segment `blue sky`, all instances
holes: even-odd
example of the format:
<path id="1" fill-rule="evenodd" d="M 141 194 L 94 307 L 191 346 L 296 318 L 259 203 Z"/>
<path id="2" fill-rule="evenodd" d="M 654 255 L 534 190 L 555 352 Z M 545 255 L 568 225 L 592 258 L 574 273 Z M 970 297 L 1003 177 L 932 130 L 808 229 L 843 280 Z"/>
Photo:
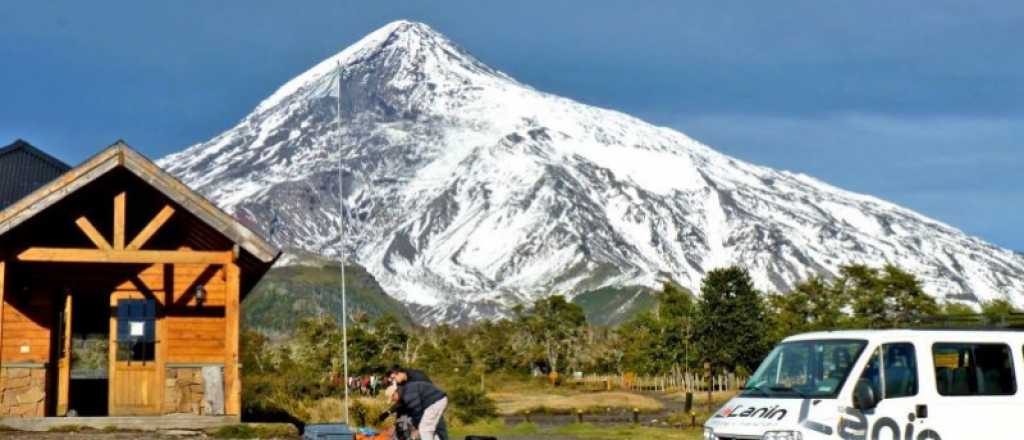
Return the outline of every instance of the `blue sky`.
<path id="1" fill-rule="evenodd" d="M 280 84 L 383 24 L 401 18 L 427 22 L 490 65 L 540 89 L 629 113 L 657 124 L 674 127 L 726 153 L 757 163 L 809 174 L 846 189 L 873 194 L 911 208 L 1003 246 L 1024 251 L 1024 183 L 1024 60 L 1020 48 L 1024 26 L 1024 1 L 798 1 L 776 2 L 722 1 L 420 1 L 314 2 L 225 1 L 211 2 L 0 2 L 0 93 L 0 144 L 21 137 L 74 164 L 121 137 L 154 159 L 213 136 L 235 124 Z"/>

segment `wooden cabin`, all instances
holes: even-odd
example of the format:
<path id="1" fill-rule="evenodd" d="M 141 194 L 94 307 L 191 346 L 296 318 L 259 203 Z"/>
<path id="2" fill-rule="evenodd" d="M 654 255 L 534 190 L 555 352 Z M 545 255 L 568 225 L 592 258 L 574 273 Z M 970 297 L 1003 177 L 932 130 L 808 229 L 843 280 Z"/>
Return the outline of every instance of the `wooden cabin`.
<path id="1" fill-rule="evenodd" d="M 239 375 L 239 304 L 281 253 L 253 232 L 120 141 L 73 169 L 24 146 L 0 150 L 0 170 L 0 193 L 26 182 L 28 174 L 41 176 L 35 189 L 0 210 L 0 417 L 105 416 L 184 414 L 219 416 L 240 416 L 241 386 Z"/>

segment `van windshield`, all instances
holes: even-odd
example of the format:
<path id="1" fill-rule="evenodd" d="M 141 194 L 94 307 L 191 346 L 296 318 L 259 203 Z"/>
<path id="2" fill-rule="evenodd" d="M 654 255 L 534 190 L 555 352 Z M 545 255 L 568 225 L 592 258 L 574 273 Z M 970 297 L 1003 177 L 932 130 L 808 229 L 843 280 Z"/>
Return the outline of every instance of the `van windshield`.
<path id="1" fill-rule="evenodd" d="M 776 346 L 747 382 L 740 395 L 746 397 L 797 398 L 834 398 L 838 394 L 856 361 L 868 342 L 861 340 L 809 340 L 803 341 L 786 342 Z"/>

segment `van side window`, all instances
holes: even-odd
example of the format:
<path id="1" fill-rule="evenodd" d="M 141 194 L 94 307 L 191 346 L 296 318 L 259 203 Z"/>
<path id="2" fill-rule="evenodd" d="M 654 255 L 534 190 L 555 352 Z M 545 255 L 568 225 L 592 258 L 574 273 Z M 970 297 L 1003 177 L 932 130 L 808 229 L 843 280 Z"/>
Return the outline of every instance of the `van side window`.
<path id="1" fill-rule="evenodd" d="M 915 349 L 913 345 L 908 343 L 884 344 L 884 362 L 885 398 L 893 398 L 915 396 L 918 391 L 918 379 Z"/>
<path id="2" fill-rule="evenodd" d="M 883 398 L 896 398 L 914 396 L 918 393 L 918 380 L 915 349 L 913 345 L 908 343 L 897 343 L 893 344 L 884 344 L 873 352 L 860 378 L 865 381 L 875 390 L 875 394 Z"/>
<path id="3" fill-rule="evenodd" d="M 1010 348 L 1002 344 L 960 343 L 939 343 L 932 346 L 938 392 L 942 395 L 949 396 L 1012 395 L 1016 393 L 1016 388 Z"/>

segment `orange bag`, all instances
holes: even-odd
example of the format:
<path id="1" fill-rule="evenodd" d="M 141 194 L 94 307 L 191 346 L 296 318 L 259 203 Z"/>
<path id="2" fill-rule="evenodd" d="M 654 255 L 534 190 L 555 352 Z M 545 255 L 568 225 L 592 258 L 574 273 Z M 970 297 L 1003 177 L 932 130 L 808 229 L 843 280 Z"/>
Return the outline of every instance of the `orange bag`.
<path id="1" fill-rule="evenodd" d="M 355 437 L 356 440 L 391 440 L 393 432 L 393 428 L 389 428 L 381 432 L 376 435 L 372 436 L 357 433 Z"/>

